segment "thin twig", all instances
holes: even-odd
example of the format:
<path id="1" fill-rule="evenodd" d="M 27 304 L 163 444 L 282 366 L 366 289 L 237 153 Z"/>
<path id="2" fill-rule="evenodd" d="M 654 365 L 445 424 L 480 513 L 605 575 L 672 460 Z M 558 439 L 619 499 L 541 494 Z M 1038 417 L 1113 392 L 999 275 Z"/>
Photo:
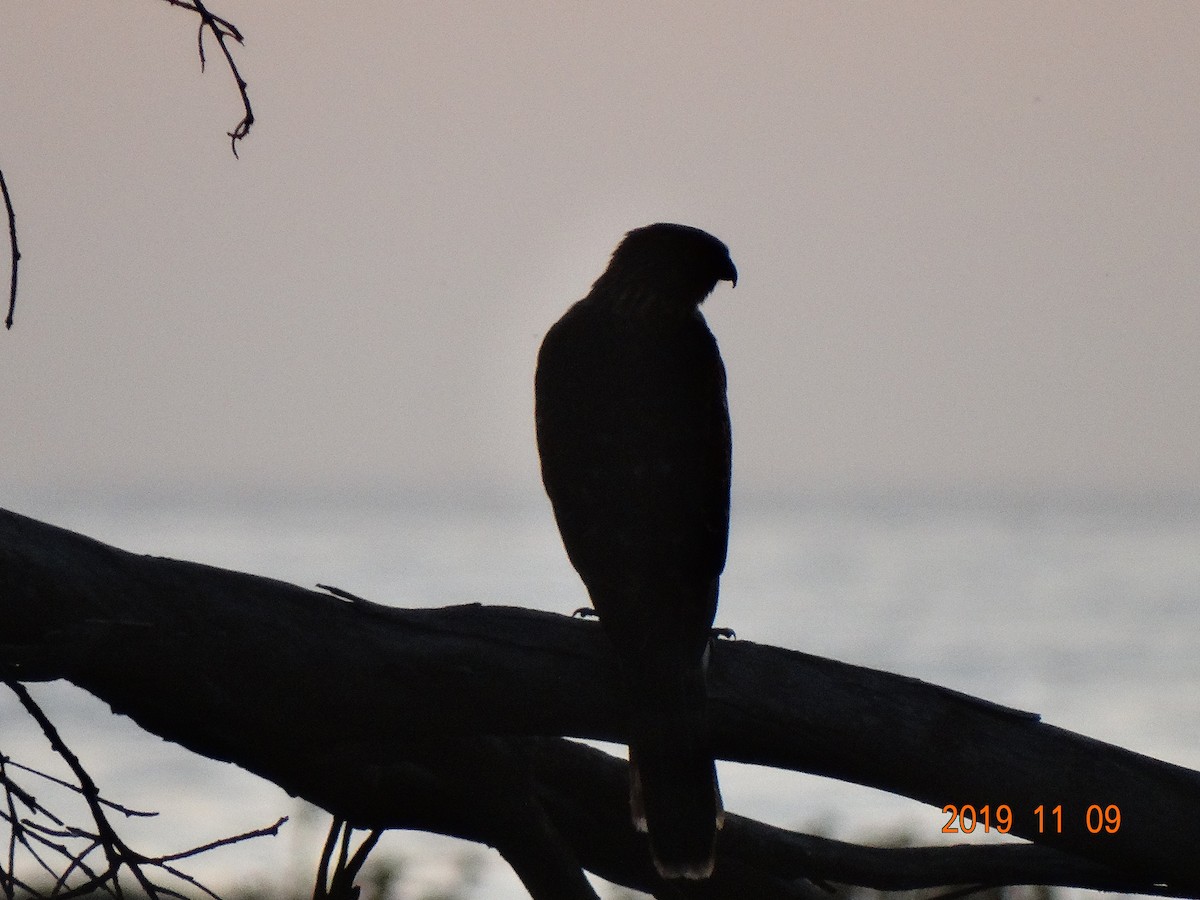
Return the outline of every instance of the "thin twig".
<path id="1" fill-rule="evenodd" d="M 12 329 L 17 294 L 19 261 L 21 257 L 16 234 L 15 214 L 10 195 L 2 170 L 0 170 L 0 193 L 2 193 L 7 215 L 10 238 L 11 252 L 11 278 L 8 311 L 5 320 L 6 329 Z"/>
<path id="2" fill-rule="evenodd" d="M 3 760 L 11 767 L 30 773 L 76 793 L 82 793 L 81 788 L 77 785 L 11 759 Z M 113 810 L 129 817 L 155 817 L 160 814 L 155 811 L 147 811 L 135 810 L 101 797 L 98 801 Z"/>
<path id="3" fill-rule="evenodd" d="M 157 864 L 167 861 L 179 860 L 204 853 L 208 851 L 259 837 L 270 836 L 277 836 L 282 825 L 288 821 L 288 816 L 280 818 L 271 826 L 216 840 L 188 850 L 165 855 L 148 861 Z"/>

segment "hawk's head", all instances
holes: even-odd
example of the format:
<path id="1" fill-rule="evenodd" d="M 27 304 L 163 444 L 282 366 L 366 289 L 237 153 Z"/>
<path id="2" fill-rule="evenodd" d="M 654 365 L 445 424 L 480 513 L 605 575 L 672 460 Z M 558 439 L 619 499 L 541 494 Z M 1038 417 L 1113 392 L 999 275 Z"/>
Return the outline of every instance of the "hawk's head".
<path id="1" fill-rule="evenodd" d="M 614 252 L 610 264 L 602 280 L 611 279 L 618 282 L 624 293 L 632 289 L 639 294 L 649 294 L 658 303 L 667 302 L 676 307 L 693 308 L 703 302 L 719 281 L 726 280 L 736 285 L 737 272 L 725 243 L 701 229 L 678 224 L 658 223 L 629 231 Z"/>

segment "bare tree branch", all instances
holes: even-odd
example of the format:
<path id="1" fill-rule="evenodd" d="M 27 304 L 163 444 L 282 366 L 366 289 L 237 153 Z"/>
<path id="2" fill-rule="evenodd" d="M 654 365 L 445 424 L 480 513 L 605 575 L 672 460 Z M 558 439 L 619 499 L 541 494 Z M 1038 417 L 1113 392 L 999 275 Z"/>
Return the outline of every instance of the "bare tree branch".
<path id="1" fill-rule="evenodd" d="M 0 194 L 2 194 L 7 215 L 10 243 L 11 272 L 8 311 L 5 320 L 5 329 L 12 329 L 17 294 L 19 261 L 21 257 L 16 234 L 15 214 L 8 187 L 2 170 L 0 170 Z"/>
<path id="2" fill-rule="evenodd" d="M 206 66 L 206 53 L 204 47 L 204 35 L 206 30 L 212 34 L 226 60 L 227 65 L 236 83 L 243 106 L 244 113 L 242 118 L 232 131 L 227 133 L 231 140 L 231 149 L 235 157 L 238 156 L 237 143 L 248 135 L 255 119 L 248 93 L 248 84 L 242 76 L 226 41 L 231 38 L 239 44 L 244 44 L 244 37 L 233 23 L 209 11 L 202 0 L 164 0 L 168 4 L 196 12 L 200 18 L 197 34 L 197 44 L 202 72 Z"/>
<path id="3" fill-rule="evenodd" d="M 622 741 L 625 729 L 613 659 L 597 623 L 514 608 L 469 606 L 432 610 L 397 609 L 193 563 L 130 554 L 52 526 L 0 510 L 0 663 L 22 681 L 68 678 L 153 732 L 212 758 L 233 761 L 361 829 L 412 828 L 461 837 L 496 847 L 536 897 L 590 897 L 579 868 L 665 897 L 682 895 L 653 875 L 644 840 L 630 825 L 626 763 L 558 735 Z M 714 749 L 721 758 L 814 773 L 884 789 L 931 804 L 1011 805 L 1012 833 L 1036 844 L 899 850 L 855 847 L 783 831 L 731 814 L 719 840 L 714 879 L 682 896 L 788 898 L 811 896 L 810 878 L 888 888 L 961 884 L 1064 884 L 1153 894 L 1200 896 L 1200 774 L 1044 724 L 1035 716 L 912 679 L 745 641 L 721 641 L 713 647 L 710 686 Z M 1094 833 L 1085 828 L 1085 809 L 1095 804 L 1120 807 L 1120 830 Z M 1064 830 L 1039 829 L 1034 807 L 1063 805 Z"/>
<path id="4" fill-rule="evenodd" d="M 371 851 L 382 835 L 382 830 L 372 830 L 351 856 L 349 849 L 354 828 L 344 820 L 335 817 L 323 848 L 312 900 L 357 900 L 359 891 L 354 885 L 354 881 Z M 336 862 L 331 870 L 330 865 L 335 847 L 339 846 L 340 837 L 340 848 Z"/>

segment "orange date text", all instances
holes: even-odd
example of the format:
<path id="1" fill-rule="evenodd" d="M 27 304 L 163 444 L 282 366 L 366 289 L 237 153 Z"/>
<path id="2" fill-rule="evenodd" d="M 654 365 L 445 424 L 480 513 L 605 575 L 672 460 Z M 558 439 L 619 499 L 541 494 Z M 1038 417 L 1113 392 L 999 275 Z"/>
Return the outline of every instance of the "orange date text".
<path id="1" fill-rule="evenodd" d="M 1065 812 L 1062 804 L 1051 806 L 1042 804 L 1032 810 L 1032 830 L 1039 834 L 1062 834 L 1065 825 L 1080 824 L 1091 834 L 1114 834 L 1121 828 L 1121 812 L 1116 804 L 1101 805 L 1092 803 L 1085 810 L 1081 821 Z M 942 813 L 948 817 L 941 830 L 944 834 L 972 833 L 978 830 L 988 834 L 993 831 L 1007 835 L 1014 827 L 1014 813 L 1009 804 L 990 805 L 948 804 L 942 807 Z"/>

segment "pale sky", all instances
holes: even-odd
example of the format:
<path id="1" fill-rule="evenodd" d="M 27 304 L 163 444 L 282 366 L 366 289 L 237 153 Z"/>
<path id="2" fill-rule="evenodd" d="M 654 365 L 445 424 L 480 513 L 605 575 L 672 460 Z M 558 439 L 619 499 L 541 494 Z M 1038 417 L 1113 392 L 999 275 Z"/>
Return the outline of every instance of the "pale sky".
<path id="1" fill-rule="evenodd" d="M 1173 2 L 580 2 L 212 2 L 248 39 L 236 52 L 259 119 L 234 160 L 225 135 L 241 114 L 233 83 L 211 41 L 208 74 L 199 74 L 193 15 L 155 0 L 75 3 L 0 0 L 0 161 L 16 205 L 23 261 L 16 327 L 0 338 L 0 490 L 39 485 L 311 488 L 476 484 L 540 493 L 532 420 L 532 372 L 541 334 L 591 284 L 624 231 L 658 220 L 710 229 L 729 245 L 741 277 L 735 291 L 722 285 L 704 307 L 729 369 L 737 487 L 759 489 L 957 488 L 1192 493 L 1200 482 L 1200 4 Z"/>

